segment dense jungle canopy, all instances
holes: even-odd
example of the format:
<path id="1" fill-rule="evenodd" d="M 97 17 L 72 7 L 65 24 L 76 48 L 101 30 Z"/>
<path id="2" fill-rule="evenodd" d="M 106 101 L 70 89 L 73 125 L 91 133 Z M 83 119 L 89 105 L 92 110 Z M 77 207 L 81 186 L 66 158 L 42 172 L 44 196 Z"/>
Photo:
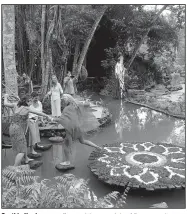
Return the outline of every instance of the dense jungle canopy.
<path id="1" fill-rule="evenodd" d="M 159 82 L 164 72 L 170 73 L 174 69 L 181 69 L 182 62 L 177 64 L 177 56 L 180 51 L 181 31 L 184 36 L 185 16 L 185 5 L 157 5 L 150 7 L 143 5 L 2 5 L 3 21 L 3 43 L 2 54 L 3 70 L 6 84 L 11 85 L 9 80 L 10 74 L 15 83 L 16 74 L 21 75 L 26 72 L 32 80 L 34 84 L 42 85 L 43 92 L 44 94 L 49 86 L 49 80 L 52 73 L 57 75 L 59 82 L 63 82 L 64 76 L 68 70 L 72 71 L 76 76 L 85 75 L 87 71 L 89 76 L 94 76 L 110 78 L 113 74 L 114 68 L 119 51 L 124 55 L 124 62 L 130 77 L 136 76 L 144 86 L 149 82 L 154 81 Z M 7 21 L 12 26 L 7 27 Z M 11 52 L 11 56 L 6 56 Z M 15 61 L 13 56 L 15 52 Z"/>

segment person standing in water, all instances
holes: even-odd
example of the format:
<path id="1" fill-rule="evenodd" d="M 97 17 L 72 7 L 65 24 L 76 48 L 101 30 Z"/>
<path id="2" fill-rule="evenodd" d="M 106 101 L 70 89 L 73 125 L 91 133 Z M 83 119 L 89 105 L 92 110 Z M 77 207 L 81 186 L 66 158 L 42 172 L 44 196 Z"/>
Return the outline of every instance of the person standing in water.
<path id="1" fill-rule="evenodd" d="M 68 71 L 67 75 L 64 79 L 64 93 L 67 94 L 71 94 L 69 95 L 74 96 L 76 92 L 76 88 L 74 87 L 75 81 L 76 83 L 77 78 L 73 76 L 72 75 L 70 71 Z"/>
<path id="2" fill-rule="evenodd" d="M 32 160 L 27 157 L 27 144 L 25 136 L 27 129 L 27 125 L 29 113 L 31 113 L 35 114 L 39 116 L 47 117 L 49 120 L 52 118 L 44 113 L 29 109 L 29 100 L 26 96 L 21 98 L 18 102 L 19 103 L 9 103 L 8 100 L 8 94 L 4 94 L 4 105 L 8 107 L 12 108 L 13 112 L 11 123 L 9 130 L 10 139 L 12 143 L 12 148 L 16 155 L 15 160 L 14 166 L 16 166 L 20 165 L 24 157 L 25 157 L 25 163 L 28 164 L 28 162 Z"/>
<path id="3" fill-rule="evenodd" d="M 63 94 L 63 90 L 55 75 L 52 75 L 52 85 L 51 90 L 47 93 L 46 97 L 49 97 L 47 96 L 51 95 L 51 104 L 52 116 L 58 117 L 61 116 L 61 95 Z"/>
<path id="4" fill-rule="evenodd" d="M 43 117 L 38 118 L 40 117 L 38 115 L 31 113 L 29 113 L 29 119 L 28 123 L 29 131 L 29 145 L 31 148 L 31 156 L 34 158 L 41 157 L 41 154 L 37 153 L 34 149 L 34 148 L 38 148 L 41 147 L 37 144 L 41 142 L 39 128 L 38 124 L 39 120 L 43 121 Z M 32 102 L 30 106 L 30 110 L 39 111 L 37 112 L 41 112 L 43 111 L 42 107 L 42 103 L 39 101 L 39 97 L 37 92 L 32 92 L 31 96 L 32 100 Z"/>
<path id="5" fill-rule="evenodd" d="M 84 133 L 88 131 L 97 129 L 100 125 L 97 119 L 93 114 L 89 108 L 75 100 L 72 96 L 68 94 L 64 94 L 62 97 L 64 101 L 66 104 L 66 106 L 63 111 L 61 117 L 57 118 L 53 118 L 54 121 L 61 124 L 65 129 L 66 131 L 66 136 L 63 144 L 65 148 L 64 149 L 65 160 L 61 163 L 60 162 L 61 167 L 65 169 L 69 169 L 74 168 L 73 162 L 72 164 L 71 162 L 72 148 L 74 141 L 78 141 L 82 144 L 84 144 L 98 149 L 102 148 L 92 142 L 84 139 Z"/>
<path id="6" fill-rule="evenodd" d="M 119 56 L 117 62 L 115 66 L 115 76 L 117 80 L 117 86 L 116 93 L 116 97 L 121 97 L 122 99 L 122 94 L 124 87 L 124 83 L 125 69 L 123 63 L 123 56 L 121 52 L 120 51 Z M 121 91 L 121 95 L 120 93 Z"/>

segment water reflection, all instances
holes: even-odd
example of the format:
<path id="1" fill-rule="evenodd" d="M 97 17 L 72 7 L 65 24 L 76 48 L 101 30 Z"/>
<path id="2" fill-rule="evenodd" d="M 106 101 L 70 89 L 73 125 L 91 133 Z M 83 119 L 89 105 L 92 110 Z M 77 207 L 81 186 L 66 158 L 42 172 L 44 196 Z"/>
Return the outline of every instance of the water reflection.
<path id="1" fill-rule="evenodd" d="M 145 126 L 149 124 L 149 123 L 155 126 L 156 126 L 161 122 L 165 120 L 166 120 L 170 119 L 165 115 L 161 113 L 149 109 L 144 107 L 142 107 L 140 108 L 133 111 L 135 112 L 133 112 L 136 118 L 137 116 L 138 120 L 138 125 L 139 129 L 145 129 Z"/>
<path id="2" fill-rule="evenodd" d="M 126 103 L 121 103 L 116 100 L 108 104 L 110 111 L 113 115 L 115 122 L 115 128 L 112 124 L 103 128 L 103 131 L 98 133 L 93 137 L 93 136 L 87 138 L 99 145 L 109 144 L 114 142 L 117 139 L 116 132 L 123 141 L 151 141 L 160 142 L 164 140 L 172 144 L 185 145 L 185 122 L 181 120 L 177 120 L 155 111 L 145 108 Z M 184 190 L 169 192 L 166 191 L 161 194 L 156 192 L 154 194 L 148 193 L 142 193 L 142 190 L 129 193 L 127 201 L 127 208 L 147 208 L 152 204 L 158 203 L 165 201 L 171 209 L 174 208 L 183 208 L 185 205 L 185 192 Z M 106 186 L 95 177 L 94 177 L 87 166 L 88 162 L 88 158 L 92 150 L 93 149 L 75 142 L 76 149 L 73 150 L 78 154 L 75 156 L 75 169 L 67 172 L 73 174 L 79 178 L 90 179 L 90 187 L 99 198 L 114 190 L 113 187 Z M 37 169 L 36 174 L 42 178 L 52 178 L 58 175 L 64 174 L 55 169 L 55 165 L 63 161 L 63 152 L 62 143 L 53 143 L 53 147 L 49 150 L 42 153 L 42 157 L 43 165 Z M 2 152 L 2 168 L 8 165 L 13 165 L 15 156 L 13 154 L 12 149 L 6 149 L 6 157 Z M 48 142 L 47 138 L 42 138 L 42 142 Z M 115 113 L 117 109 L 118 114 Z"/>
<path id="3" fill-rule="evenodd" d="M 116 120 L 115 123 L 115 127 L 116 131 L 119 135 L 120 136 L 120 140 L 122 140 L 123 136 L 123 131 L 124 129 L 128 129 L 130 132 L 132 125 L 128 115 L 129 112 L 127 111 L 125 111 L 125 107 L 122 102 L 122 100 L 120 106 L 120 111 L 119 116 Z"/>
<path id="4" fill-rule="evenodd" d="M 138 120 L 138 128 L 140 129 L 144 129 L 145 127 L 146 121 L 147 123 L 149 118 L 151 118 L 147 116 L 150 114 L 150 113 L 151 112 L 146 109 L 142 107 L 134 111 L 134 114 L 135 116 Z"/>
<path id="5" fill-rule="evenodd" d="M 163 114 L 152 110 L 151 112 L 152 116 L 151 119 L 152 117 L 152 122 L 154 125 L 158 125 L 158 123 L 162 121 L 167 119 L 168 117 L 167 116 Z"/>
<path id="6" fill-rule="evenodd" d="M 67 151 L 67 148 L 70 153 L 70 159 L 71 163 L 75 163 L 76 149 L 76 142 L 75 142 L 70 146 L 66 147 L 63 141 L 62 143 L 58 144 L 54 143 L 52 148 L 53 152 L 52 151 L 53 155 L 51 162 L 53 165 L 54 166 L 62 162 L 67 161 L 65 158 L 64 150 L 66 149 Z"/>
<path id="7" fill-rule="evenodd" d="M 163 121 L 165 121 L 169 120 L 169 117 L 161 113 L 149 109 L 144 107 L 140 107 L 135 109 L 131 109 L 129 110 L 125 109 L 125 104 L 121 103 L 119 111 L 119 115 L 117 119 L 115 121 L 115 127 L 116 131 L 120 136 L 120 140 L 122 137 L 123 130 L 126 130 L 131 131 L 132 129 L 132 125 L 135 125 L 138 129 L 139 130 L 144 130 L 148 125 L 157 126 Z"/>
<path id="8" fill-rule="evenodd" d="M 183 146 L 185 146 L 185 121 L 181 120 L 177 120 L 174 122 L 174 126 L 171 132 L 170 136 L 168 136 L 168 138 L 163 142 L 171 144 L 175 144 Z"/>
<path id="9" fill-rule="evenodd" d="M 53 154 L 52 163 L 55 167 L 55 165 L 61 163 L 63 160 L 63 153 L 62 146 L 60 143 L 59 145 L 57 144 L 55 146 L 54 144 L 52 148 L 53 150 Z"/>
<path id="10" fill-rule="evenodd" d="M 120 108 L 119 111 L 119 115 L 117 119 L 116 117 L 115 124 L 115 129 L 116 131 L 119 135 L 121 141 L 123 138 L 123 132 L 126 131 L 131 132 L 135 130 L 136 128 L 141 131 L 143 131 L 148 127 L 152 126 L 154 128 L 158 128 L 162 123 L 169 122 L 171 123 L 171 118 L 166 115 L 144 107 L 140 107 L 135 109 L 127 109 L 126 104 L 121 102 Z M 163 141 L 163 142 L 172 144 L 176 144 L 185 145 L 185 121 L 181 120 L 175 120 L 174 122 L 173 120 L 173 125 L 172 130 L 166 140 Z"/>

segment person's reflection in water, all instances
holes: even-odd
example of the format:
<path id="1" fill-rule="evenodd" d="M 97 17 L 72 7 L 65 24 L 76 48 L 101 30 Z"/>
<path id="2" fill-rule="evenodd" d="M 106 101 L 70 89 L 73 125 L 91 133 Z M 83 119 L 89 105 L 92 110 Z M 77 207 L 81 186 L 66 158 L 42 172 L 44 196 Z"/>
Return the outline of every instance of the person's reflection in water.
<path id="1" fill-rule="evenodd" d="M 141 131 L 141 129 L 145 129 L 145 126 L 148 121 L 149 117 L 148 119 L 148 111 L 150 111 L 150 110 L 143 107 L 142 107 L 138 109 L 137 108 L 136 112 L 138 120 L 138 127 Z"/>
<path id="2" fill-rule="evenodd" d="M 63 160 L 63 156 L 62 145 L 61 144 L 59 145 L 53 145 L 53 161 L 52 161 L 54 166 L 57 164 L 62 162 Z"/>
<path id="3" fill-rule="evenodd" d="M 168 138 L 163 142 L 165 143 L 174 144 L 176 145 L 185 146 L 185 121 L 180 120 L 176 120 L 174 123 L 174 126 L 172 131 Z"/>
<path id="4" fill-rule="evenodd" d="M 127 112 L 125 112 L 125 108 L 123 103 L 121 99 L 120 110 L 119 117 L 115 122 L 115 128 L 117 133 L 119 134 L 120 138 L 119 140 L 122 140 L 123 138 L 123 131 L 124 129 L 128 129 L 130 132 L 132 125 L 132 124 L 129 118 L 129 113 Z"/>
<path id="5" fill-rule="evenodd" d="M 63 141 L 62 144 L 54 145 L 53 146 L 53 155 L 52 162 L 51 162 L 53 165 L 54 166 L 63 162 L 64 164 L 66 161 L 66 155 L 64 151 L 68 150 L 67 149 L 66 147 L 68 147 L 63 143 L 66 141 Z M 76 147 L 75 143 L 73 144 L 72 145 L 73 148 L 71 148 L 70 155 L 70 162 L 73 163 L 74 163 L 75 159 L 75 152 L 76 148 L 74 147 Z"/>
<path id="6" fill-rule="evenodd" d="M 160 124 L 159 123 L 165 120 L 165 121 L 169 121 L 169 117 L 166 115 L 159 112 L 157 112 L 153 110 L 149 112 L 151 112 L 151 123 L 156 126 Z"/>

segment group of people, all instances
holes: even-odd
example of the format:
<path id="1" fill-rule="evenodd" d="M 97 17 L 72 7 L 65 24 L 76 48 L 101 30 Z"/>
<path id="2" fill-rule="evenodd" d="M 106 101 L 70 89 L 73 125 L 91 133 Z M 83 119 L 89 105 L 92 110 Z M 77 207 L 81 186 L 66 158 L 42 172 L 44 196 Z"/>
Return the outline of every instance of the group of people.
<path id="1" fill-rule="evenodd" d="M 50 90 L 46 95 L 45 98 L 48 98 L 50 95 L 51 97 L 51 104 L 52 116 L 61 116 L 61 96 L 64 94 L 69 94 L 72 96 L 74 96 L 76 92 L 76 86 L 75 84 L 77 80 L 77 78 L 71 75 L 71 72 L 69 71 L 64 79 L 64 86 L 62 90 L 61 84 L 58 81 L 56 76 L 54 75 L 52 75 L 51 89 Z"/>
<path id="2" fill-rule="evenodd" d="M 71 153 L 72 151 L 71 147 L 74 142 L 78 141 L 82 144 L 84 144 L 98 149 L 102 148 L 88 140 L 84 140 L 84 134 L 90 127 L 94 129 L 100 125 L 97 119 L 90 110 L 88 106 L 80 103 L 73 97 L 75 94 L 74 81 L 74 77 L 72 77 L 70 71 L 65 79 L 65 84 L 63 90 L 55 75 L 52 76 L 52 83 L 50 91 L 47 93 L 46 97 L 51 96 L 51 103 L 52 115 L 48 115 L 43 112 L 42 108 L 42 104 L 39 100 L 38 93 L 32 92 L 30 97 L 26 96 L 21 97 L 17 103 L 10 103 L 8 100 L 8 94 L 4 94 L 4 105 L 8 107 L 12 108 L 13 112 L 11 123 L 9 129 L 9 133 L 12 144 L 12 148 L 16 155 L 15 160 L 14 166 L 22 165 L 23 159 L 26 165 L 35 158 L 36 158 L 42 155 L 38 154 L 35 150 L 40 142 L 41 142 L 38 124 L 39 119 L 43 120 L 44 117 L 53 122 L 61 124 L 64 128 L 66 132 L 66 136 L 63 142 L 65 146 L 64 151 L 64 161 L 60 164 L 66 167 L 73 164 L 70 160 Z M 29 144 L 31 147 L 31 152 L 32 158 L 28 157 L 27 152 L 28 151 L 26 138 L 27 128 L 29 131 Z M 61 99 L 63 99 L 66 106 L 61 113 Z"/>

